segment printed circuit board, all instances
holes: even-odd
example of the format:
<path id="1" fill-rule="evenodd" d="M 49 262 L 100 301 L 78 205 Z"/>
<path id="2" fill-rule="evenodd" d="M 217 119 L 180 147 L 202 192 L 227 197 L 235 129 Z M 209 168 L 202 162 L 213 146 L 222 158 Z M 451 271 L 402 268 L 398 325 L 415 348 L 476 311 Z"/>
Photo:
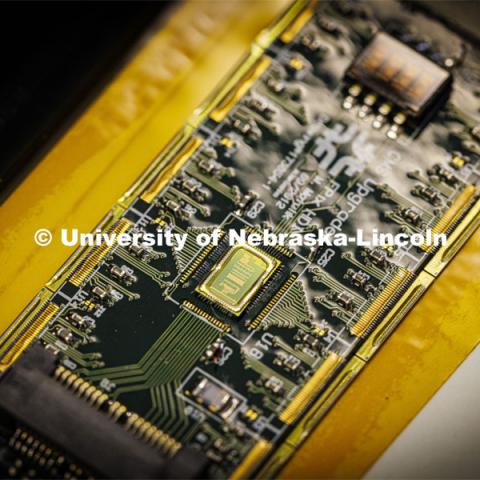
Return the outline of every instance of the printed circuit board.
<path id="1" fill-rule="evenodd" d="M 69 421 L 79 402 L 88 406 L 79 416 L 106 433 L 110 423 L 138 444 L 138 458 L 143 458 L 143 445 L 172 461 L 166 467 L 169 475 L 243 478 L 255 475 L 272 476 L 348 385 L 479 223 L 480 133 L 479 109 L 480 51 L 468 41 L 413 6 L 391 1 L 375 2 L 296 3 L 268 30 L 261 33 L 244 62 L 207 102 L 98 225 L 103 232 L 144 234 L 165 231 L 188 234 L 184 248 L 107 245 L 78 249 L 0 340 L 0 357 L 4 375 L 0 384 L 0 406 L 12 419 L 0 432 L 8 445 L 1 462 L 9 476 L 23 476 L 33 469 L 39 477 L 120 475 L 102 456 L 59 435 L 35 417 L 35 401 L 21 414 L 15 409 L 13 375 L 21 379 L 25 396 L 41 382 L 53 382 L 61 390 L 46 390 L 44 415 L 57 417 L 66 437 L 75 436 L 101 450 L 103 435 L 87 440 L 82 429 Z M 422 233 L 427 229 L 448 235 L 447 245 L 440 247 L 297 246 L 229 245 L 223 232 L 231 229 L 251 232 L 306 233 L 320 228 L 330 232 Z M 220 229 L 219 245 L 198 246 L 195 235 Z M 158 467 L 145 453 L 150 470 L 123 470 L 147 478 Z M 36 442 L 60 453 L 26 453 Z M 127 440 L 109 433 L 112 451 Z"/>

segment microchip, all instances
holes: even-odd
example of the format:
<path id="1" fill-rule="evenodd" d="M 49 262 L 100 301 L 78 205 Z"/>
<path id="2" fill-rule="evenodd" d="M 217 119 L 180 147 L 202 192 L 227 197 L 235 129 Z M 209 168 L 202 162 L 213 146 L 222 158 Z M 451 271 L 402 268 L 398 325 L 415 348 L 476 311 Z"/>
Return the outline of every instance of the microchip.
<path id="1" fill-rule="evenodd" d="M 217 303 L 227 310 L 236 315 L 240 315 L 247 306 L 249 301 L 267 280 L 281 262 L 260 250 L 248 245 L 238 245 L 231 248 L 212 270 L 205 280 L 196 290 L 208 299 Z"/>
<path id="2" fill-rule="evenodd" d="M 220 415 L 224 418 L 228 418 L 233 412 L 239 403 L 238 399 L 215 383 L 206 378 L 203 378 L 194 389 L 192 393 L 197 403 L 201 404 L 208 408 L 212 413 L 216 413 Z"/>
<path id="3" fill-rule="evenodd" d="M 378 32 L 367 46 L 353 62 L 347 70 L 347 76 L 386 98 L 410 116 L 417 117 L 423 115 L 429 106 L 445 93 L 451 82 L 451 77 L 450 73 L 389 35 L 383 32 Z"/>

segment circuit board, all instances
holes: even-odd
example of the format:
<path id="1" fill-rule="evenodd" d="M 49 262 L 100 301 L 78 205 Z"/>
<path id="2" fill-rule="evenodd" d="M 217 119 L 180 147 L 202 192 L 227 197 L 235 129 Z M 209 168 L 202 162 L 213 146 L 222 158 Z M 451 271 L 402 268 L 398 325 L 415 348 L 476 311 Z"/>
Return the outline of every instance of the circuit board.
<path id="1" fill-rule="evenodd" d="M 0 420 L 2 442 L 0 465 L 9 477 L 176 477 L 243 478 L 254 476 L 273 476 L 349 384 L 479 224 L 480 131 L 478 89 L 480 55 L 474 44 L 414 7 L 395 2 L 343 2 L 296 3 L 268 30 L 261 33 L 244 62 L 212 96 L 100 223 L 97 232 L 148 234 L 168 232 L 188 235 L 184 247 L 106 244 L 78 249 L 0 340 L 0 409 L 8 414 L 8 421 Z M 258 235 L 314 232 L 320 228 L 330 232 L 422 233 L 428 229 L 448 235 L 446 246 L 365 247 L 350 245 L 297 246 L 229 245 L 227 231 L 244 231 Z M 195 237 L 219 230 L 219 243 L 200 246 Z M 31 396 L 28 407 L 20 408 L 18 399 Z M 117 453 L 110 458 L 99 451 L 108 448 Z"/>

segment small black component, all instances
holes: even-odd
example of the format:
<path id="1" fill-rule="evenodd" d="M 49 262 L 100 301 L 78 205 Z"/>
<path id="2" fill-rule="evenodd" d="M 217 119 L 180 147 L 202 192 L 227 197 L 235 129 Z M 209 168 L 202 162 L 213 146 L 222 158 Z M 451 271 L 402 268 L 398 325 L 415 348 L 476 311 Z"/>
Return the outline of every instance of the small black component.
<path id="1" fill-rule="evenodd" d="M 276 357 L 273 364 L 279 365 L 289 372 L 295 373 L 301 370 L 301 361 L 297 357 L 282 350 L 280 350 L 276 353 Z"/>
<path id="2" fill-rule="evenodd" d="M 92 288 L 91 292 L 93 296 L 96 300 L 109 306 L 113 306 L 119 299 L 118 293 L 111 287 L 109 285 L 104 287 L 97 285 Z"/>
<path id="3" fill-rule="evenodd" d="M 369 297 L 375 293 L 375 287 L 369 282 L 370 276 L 366 273 L 360 270 L 356 271 L 352 269 L 348 269 L 344 277 L 347 280 L 354 286 L 360 289 L 366 293 Z"/>
<path id="4" fill-rule="evenodd" d="M 399 209 L 399 215 L 409 223 L 415 226 L 419 226 L 422 222 L 422 218 L 419 212 L 415 208 L 411 207 L 406 207 L 408 208 Z"/>
<path id="5" fill-rule="evenodd" d="M 352 311 L 355 305 L 354 304 L 352 295 L 345 291 L 338 293 L 332 295 L 332 299 L 339 305 L 343 308 L 349 311 Z"/>
<path id="6" fill-rule="evenodd" d="M 361 84 L 390 101 L 411 117 L 420 117 L 443 96 L 451 84 L 452 79 L 451 74 L 420 54 L 384 32 L 378 32 L 363 51 L 356 57 L 346 72 L 347 77 Z"/>
<path id="7" fill-rule="evenodd" d="M 254 111 L 262 115 L 266 119 L 270 121 L 272 120 L 276 112 L 266 101 L 261 98 L 257 97 L 251 97 L 247 99 L 246 105 Z"/>
<path id="8" fill-rule="evenodd" d="M 308 333 L 304 333 L 299 335 L 299 339 L 302 340 L 303 344 L 310 349 L 314 351 L 319 351 L 322 349 L 322 345 L 319 337 Z"/>
<path id="9" fill-rule="evenodd" d="M 68 345 L 73 345 L 71 344 L 75 343 L 75 338 L 73 334 L 70 330 L 66 328 L 61 326 L 57 326 L 55 330 L 55 335 L 63 342 Z"/>
<path id="10" fill-rule="evenodd" d="M 259 141 L 262 137 L 262 133 L 254 119 L 249 117 L 236 116 L 232 121 L 232 125 L 233 129 L 245 137 L 246 141 L 253 142 Z"/>
<path id="11" fill-rule="evenodd" d="M 189 196 L 194 199 L 200 202 L 203 202 L 210 198 L 210 192 L 203 187 L 201 183 L 197 180 L 182 173 L 173 180 L 173 184 L 179 189 L 184 192 Z"/>
<path id="12" fill-rule="evenodd" d="M 108 297 L 108 293 L 106 289 L 100 286 L 96 286 L 92 289 L 92 293 L 98 300 L 102 301 L 106 301 Z"/>
<path id="13" fill-rule="evenodd" d="M 432 181 L 440 181 L 452 187 L 456 187 L 460 184 L 460 180 L 448 169 L 436 163 L 431 169 L 427 170 L 428 175 Z"/>
<path id="14" fill-rule="evenodd" d="M 196 402 L 204 406 L 213 413 L 220 415 L 222 418 L 226 419 L 230 417 L 234 412 L 239 403 L 239 400 L 221 386 L 205 377 L 203 377 L 193 390 L 192 394 Z"/>
<path id="15" fill-rule="evenodd" d="M 210 345 L 205 354 L 206 360 L 207 362 L 211 362 L 218 365 L 221 365 L 224 357 L 225 345 L 221 339 L 217 339 L 212 345 Z"/>
<path id="16" fill-rule="evenodd" d="M 274 393 L 278 394 L 282 393 L 284 386 L 284 385 L 283 381 L 278 378 L 274 376 L 270 376 L 265 382 L 265 388 L 266 388 Z"/>
<path id="17" fill-rule="evenodd" d="M 414 187 L 411 193 L 415 196 L 421 198 L 429 203 L 434 206 L 440 206 L 442 203 L 442 198 L 438 190 L 430 186 L 427 186 L 419 184 Z"/>
<path id="18" fill-rule="evenodd" d="M 366 248 L 361 251 L 361 255 L 366 265 L 373 265 L 382 269 L 388 270 L 391 265 L 388 261 L 388 253 L 383 249 L 379 247 L 375 247 L 377 248 L 371 249 Z"/>
<path id="19" fill-rule="evenodd" d="M 326 54 L 328 50 L 322 42 L 318 36 L 312 33 L 306 33 L 301 36 L 299 40 L 298 47 L 301 51 L 308 55 L 315 56 L 313 57 L 319 58 Z"/>
<path id="20" fill-rule="evenodd" d="M 68 319 L 73 325 L 82 330 L 88 331 L 95 328 L 96 323 L 93 319 L 86 315 L 82 315 L 76 312 L 70 312 L 67 316 Z"/>
<path id="21" fill-rule="evenodd" d="M 109 273 L 114 279 L 119 281 L 127 286 L 130 286 L 138 281 L 137 275 L 134 275 L 133 270 L 129 267 L 125 265 L 117 266 L 119 265 L 112 264 L 109 268 Z"/>

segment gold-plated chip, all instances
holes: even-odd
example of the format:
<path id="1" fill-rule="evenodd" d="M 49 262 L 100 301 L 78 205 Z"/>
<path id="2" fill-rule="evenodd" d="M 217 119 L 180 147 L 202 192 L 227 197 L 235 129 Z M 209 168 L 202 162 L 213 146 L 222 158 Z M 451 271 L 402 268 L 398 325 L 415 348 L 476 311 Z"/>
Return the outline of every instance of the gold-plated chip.
<path id="1" fill-rule="evenodd" d="M 268 279 L 281 262 L 260 250 L 248 245 L 237 245 L 229 250 L 213 269 L 203 283 L 197 287 L 197 291 L 207 298 L 219 304 L 224 308 L 236 315 L 240 315 L 247 306 L 249 301 Z"/>

